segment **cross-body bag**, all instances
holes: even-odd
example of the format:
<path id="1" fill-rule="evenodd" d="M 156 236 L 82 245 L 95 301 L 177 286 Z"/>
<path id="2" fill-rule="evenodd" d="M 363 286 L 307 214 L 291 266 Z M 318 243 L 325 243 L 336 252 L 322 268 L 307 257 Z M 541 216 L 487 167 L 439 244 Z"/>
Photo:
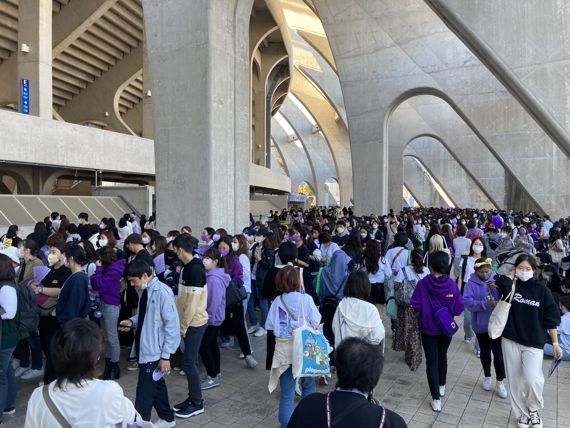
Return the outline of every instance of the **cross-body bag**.
<path id="1" fill-rule="evenodd" d="M 490 317 L 488 327 L 488 334 L 491 339 L 495 339 L 501 337 L 507 322 L 510 310 L 513 297 L 515 293 L 516 285 L 516 280 L 514 278 L 511 291 L 505 298 L 498 301 Z"/>
<path id="2" fill-rule="evenodd" d="M 441 305 L 437 299 L 433 298 L 428 294 L 428 299 L 432 308 L 432 312 L 434 320 L 439 329 L 441 333 L 448 337 L 452 337 L 458 329 L 458 327 L 454 319 L 453 313 L 451 311 L 448 307 Z"/>

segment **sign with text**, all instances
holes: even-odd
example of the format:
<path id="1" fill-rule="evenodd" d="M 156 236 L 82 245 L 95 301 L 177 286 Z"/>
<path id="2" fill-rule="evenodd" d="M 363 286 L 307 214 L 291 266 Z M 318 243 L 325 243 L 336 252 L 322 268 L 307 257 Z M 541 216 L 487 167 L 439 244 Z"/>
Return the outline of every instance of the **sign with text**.
<path id="1" fill-rule="evenodd" d="M 30 110 L 30 106 L 29 102 L 30 100 L 29 85 L 29 80 L 27 79 L 21 79 L 21 112 L 25 114 L 29 114 Z"/>

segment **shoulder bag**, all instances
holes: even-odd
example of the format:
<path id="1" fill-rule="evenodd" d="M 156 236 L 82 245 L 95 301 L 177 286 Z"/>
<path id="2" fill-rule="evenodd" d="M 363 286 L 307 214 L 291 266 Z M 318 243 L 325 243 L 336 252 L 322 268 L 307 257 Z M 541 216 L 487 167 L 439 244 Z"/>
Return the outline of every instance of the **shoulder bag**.
<path id="1" fill-rule="evenodd" d="M 496 339 L 501 337 L 507 322 L 510 310 L 513 297 L 515 293 L 516 285 L 516 280 L 514 278 L 511 291 L 505 298 L 498 301 L 490 317 L 488 327 L 488 334 L 491 339 Z"/>

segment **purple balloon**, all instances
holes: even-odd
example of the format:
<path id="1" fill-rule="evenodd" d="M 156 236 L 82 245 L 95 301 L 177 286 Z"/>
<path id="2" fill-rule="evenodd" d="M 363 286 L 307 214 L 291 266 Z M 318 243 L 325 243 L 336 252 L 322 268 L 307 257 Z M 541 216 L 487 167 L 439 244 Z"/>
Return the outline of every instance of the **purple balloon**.
<path id="1" fill-rule="evenodd" d="M 504 221 L 502 217 L 498 215 L 494 215 L 492 219 L 492 223 L 496 226 L 495 227 L 499 229 L 503 227 L 504 223 Z"/>

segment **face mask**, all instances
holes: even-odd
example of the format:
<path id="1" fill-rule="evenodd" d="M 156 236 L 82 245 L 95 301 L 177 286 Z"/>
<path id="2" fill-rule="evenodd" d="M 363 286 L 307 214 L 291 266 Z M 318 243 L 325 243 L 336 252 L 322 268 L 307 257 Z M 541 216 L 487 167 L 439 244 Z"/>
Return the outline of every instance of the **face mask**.
<path id="1" fill-rule="evenodd" d="M 47 258 L 49 266 L 52 266 L 58 263 L 60 259 L 59 258 L 57 255 L 53 254 L 48 254 L 48 256 Z"/>
<path id="2" fill-rule="evenodd" d="M 104 247 L 107 246 L 108 242 L 108 240 L 104 239 L 99 239 L 98 243 L 100 247 Z"/>
<path id="3" fill-rule="evenodd" d="M 23 249 L 19 249 L 18 252 L 20 260 L 21 259 L 25 258 L 24 257 L 24 251 Z"/>
<path id="4" fill-rule="evenodd" d="M 212 259 L 207 258 L 203 259 L 203 264 L 205 269 L 208 270 L 209 270 L 212 265 L 213 261 L 211 260 Z"/>
<path id="5" fill-rule="evenodd" d="M 550 281 L 551 277 L 548 274 L 542 273 L 542 276 L 545 280 Z"/>
<path id="6" fill-rule="evenodd" d="M 485 248 L 481 245 L 474 245 L 473 247 L 473 251 L 476 253 L 482 253 L 482 252 L 484 249 Z"/>
<path id="7" fill-rule="evenodd" d="M 519 234 L 522 236 L 526 235 L 527 231 L 526 233 L 526 230 L 521 230 L 520 229 Z"/>
<path id="8" fill-rule="evenodd" d="M 236 252 L 239 250 L 239 243 L 234 243 L 232 242 L 231 246 L 233 251 Z"/>
<path id="9" fill-rule="evenodd" d="M 141 287 L 142 290 L 144 290 L 148 287 L 148 283 L 146 282 L 142 282 Z"/>
<path id="10" fill-rule="evenodd" d="M 365 239 L 367 236 L 367 234 L 363 233 L 361 235 L 360 233 L 361 239 Z"/>
<path id="11" fill-rule="evenodd" d="M 229 254 L 229 250 L 225 249 L 220 249 L 220 255 L 223 257 L 227 256 Z"/>
<path id="12" fill-rule="evenodd" d="M 247 235 L 247 241 L 251 243 L 252 242 L 254 241 L 254 236 L 250 235 Z"/>
<path id="13" fill-rule="evenodd" d="M 378 224 L 374 224 L 372 225 L 373 229 L 377 229 L 378 228 Z"/>
<path id="14" fill-rule="evenodd" d="M 525 271 L 517 269 L 516 272 L 516 274 L 517 278 L 523 282 L 525 282 L 532 278 L 533 276 L 533 272 L 531 271 Z"/>
<path id="15" fill-rule="evenodd" d="M 67 258 L 64 258 L 63 263 L 64 266 L 69 267 L 69 263 Z"/>
<path id="16" fill-rule="evenodd" d="M 256 236 L 255 238 L 255 242 L 257 243 L 261 243 L 263 239 L 263 236 Z"/>
<path id="17" fill-rule="evenodd" d="M 300 241 L 299 240 L 299 235 L 295 234 L 291 237 L 291 241 L 294 242 Z"/>
<path id="18" fill-rule="evenodd" d="M 466 221 L 465 220 L 461 220 L 461 224 L 464 225 L 466 224 Z"/>
<path id="19" fill-rule="evenodd" d="M 173 241 L 174 239 L 174 238 L 170 236 L 166 238 L 166 242 L 169 243 Z"/>
<path id="20" fill-rule="evenodd" d="M 149 237 L 143 237 L 142 240 L 143 244 L 147 245 L 148 244 L 149 244 L 151 240 L 150 239 Z"/>
<path id="21" fill-rule="evenodd" d="M 206 242 L 207 240 L 208 235 L 206 233 L 202 233 L 201 238 L 202 241 Z"/>
<path id="22" fill-rule="evenodd" d="M 214 242 L 218 242 L 220 239 L 220 235 L 217 233 L 213 235 L 212 239 Z"/>
<path id="23" fill-rule="evenodd" d="M 478 274 L 479 279 L 480 279 L 485 282 L 490 278 L 490 274 Z"/>
<path id="24" fill-rule="evenodd" d="M 102 222 L 99 226 L 100 229 L 106 229 L 107 226 L 103 223 Z"/>
<path id="25" fill-rule="evenodd" d="M 337 233 L 339 234 L 343 234 L 345 230 L 343 227 L 339 227 L 338 229 L 337 227 Z"/>

